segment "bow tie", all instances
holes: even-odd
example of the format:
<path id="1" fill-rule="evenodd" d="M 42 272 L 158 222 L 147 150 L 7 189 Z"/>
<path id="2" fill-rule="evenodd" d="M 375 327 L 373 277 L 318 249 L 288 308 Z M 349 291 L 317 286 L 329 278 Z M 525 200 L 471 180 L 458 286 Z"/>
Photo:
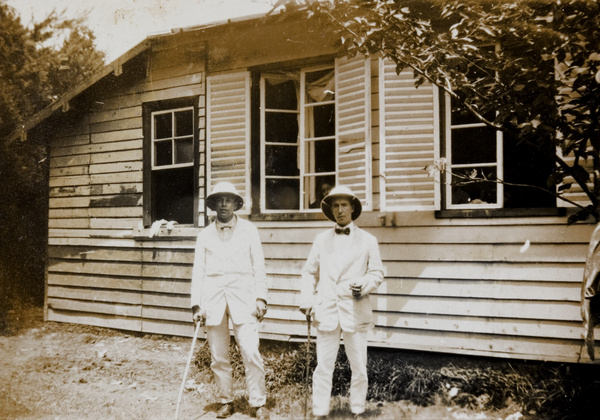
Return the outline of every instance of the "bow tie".
<path id="1" fill-rule="evenodd" d="M 231 224 L 222 224 L 224 225 L 220 225 L 219 228 L 220 230 L 229 229 L 233 229 L 233 225 Z"/>
<path id="2" fill-rule="evenodd" d="M 336 227 L 335 229 L 335 233 L 338 234 L 350 235 L 350 228 L 348 227 L 342 228 Z"/>

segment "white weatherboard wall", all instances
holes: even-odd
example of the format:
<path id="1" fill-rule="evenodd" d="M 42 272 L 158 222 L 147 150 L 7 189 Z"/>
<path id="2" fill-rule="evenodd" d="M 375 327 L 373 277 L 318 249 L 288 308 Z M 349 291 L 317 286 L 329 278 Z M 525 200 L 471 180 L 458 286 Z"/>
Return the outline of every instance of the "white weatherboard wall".
<path id="1" fill-rule="evenodd" d="M 340 85 L 350 80 L 362 80 L 341 93 L 341 112 L 350 111 L 342 120 L 340 142 L 355 140 L 361 145 L 361 155 L 348 148 L 348 169 L 363 168 L 364 200 L 372 199 L 357 222 L 378 238 L 387 274 L 382 285 L 372 297 L 377 322 L 370 338 L 372 346 L 503 357 L 577 362 L 588 361 L 583 346 L 579 299 L 585 254 L 593 225 L 566 226 L 565 217 L 520 217 L 492 219 L 435 219 L 433 212 L 435 202 L 434 181 L 422 168 L 435 157 L 436 138 L 433 89 L 424 85 L 415 90 L 411 77 L 389 73 L 389 68 L 352 61 L 339 63 Z M 143 217 L 143 163 L 142 103 L 198 95 L 201 165 L 208 165 L 208 179 L 216 180 L 220 162 L 239 162 L 247 153 L 248 128 L 237 128 L 233 141 L 220 140 L 227 132 L 227 106 L 221 110 L 225 123 L 216 129 L 218 113 L 206 115 L 226 95 L 216 94 L 216 77 L 205 90 L 206 73 L 202 62 L 165 47 L 151 53 L 149 71 L 134 82 L 96 91 L 91 112 L 73 117 L 51 135 L 47 319 L 130 330 L 191 336 L 189 289 L 196 229 L 182 226 L 149 239 L 139 227 Z M 266 337 L 283 340 L 304 338 L 306 333 L 305 318 L 298 310 L 300 272 L 315 236 L 332 223 L 321 220 L 255 220 L 263 241 L 270 286 L 268 315 L 260 330 Z M 248 159 L 236 175 L 241 189 L 249 192 Z M 206 167 L 201 166 L 200 198 L 204 197 Z M 362 131 L 352 126 L 354 111 L 357 120 L 371 126 Z M 370 106 L 351 105 L 355 94 Z M 239 92 L 248 92 L 246 75 Z M 241 155 L 228 156 L 229 145 Z M 242 104 L 238 110 L 245 114 L 247 97 Z"/>

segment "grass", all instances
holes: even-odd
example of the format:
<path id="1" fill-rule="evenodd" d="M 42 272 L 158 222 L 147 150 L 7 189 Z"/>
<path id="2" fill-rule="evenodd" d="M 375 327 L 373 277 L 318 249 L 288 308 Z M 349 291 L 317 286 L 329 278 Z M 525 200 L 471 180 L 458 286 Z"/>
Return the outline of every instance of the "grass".
<path id="1" fill-rule="evenodd" d="M 401 401 L 424 407 L 440 404 L 450 407 L 463 408 L 479 411 L 494 411 L 514 407 L 518 408 L 524 419 L 569 419 L 598 418 L 595 402 L 600 392 L 600 367 L 595 365 L 583 365 L 509 360 L 393 350 L 370 349 L 368 362 L 369 384 L 368 400 L 381 403 Z M 262 341 L 261 348 L 265 363 L 266 381 L 269 398 L 268 407 L 279 413 L 299 412 L 298 401 L 304 401 L 304 386 L 306 362 L 306 344 L 281 343 Z M 347 396 L 351 375 L 350 367 L 342 347 L 337 359 L 333 383 L 332 395 Z M 230 351 L 235 381 L 243 390 L 243 364 L 237 346 L 233 341 Z M 210 356 L 208 347 L 204 346 L 196 355 L 195 364 L 199 371 L 210 374 Z M 311 350 L 310 378 L 316 365 L 315 347 L 313 343 Z"/>
<path id="2" fill-rule="evenodd" d="M 386 349 L 369 349 L 368 371 L 369 375 L 368 400 L 378 407 L 393 402 L 405 402 L 412 405 L 440 410 L 440 419 L 447 408 L 459 410 L 463 408 L 481 412 L 517 412 L 522 414 L 524 419 L 558 419 L 562 420 L 599 418 L 596 405 L 597 397 L 600 393 L 600 365 L 570 364 L 476 357 Z M 261 352 L 264 356 L 269 409 L 275 414 L 292 418 L 301 418 L 307 396 L 304 388 L 307 356 L 305 343 L 288 343 L 262 340 Z M 0 299 L 0 335 L 15 335 L 23 325 L 30 325 L 33 312 L 24 310 L 30 303 L 7 305 L 5 300 Z M 195 356 L 196 382 L 206 390 L 208 402 L 218 402 L 210 368 L 210 355 L 206 342 L 199 342 Z M 248 407 L 245 398 L 244 367 L 237 347 L 234 341 L 230 349 L 236 387 L 236 410 L 247 413 Z M 347 399 L 351 373 L 350 368 L 342 347 L 337 359 L 332 391 L 332 395 Z M 335 418 L 348 413 L 338 400 L 334 399 L 332 409 Z M 315 343 L 310 348 L 309 379 L 316 365 Z M 81 329 L 81 334 L 88 334 L 94 327 L 73 325 L 72 330 Z M 95 336 L 85 335 L 83 342 L 94 342 Z M 164 340 L 164 336 L 156 336 L 156 340 Z M 417 418 L 409 413 L 406 418 Z"/>

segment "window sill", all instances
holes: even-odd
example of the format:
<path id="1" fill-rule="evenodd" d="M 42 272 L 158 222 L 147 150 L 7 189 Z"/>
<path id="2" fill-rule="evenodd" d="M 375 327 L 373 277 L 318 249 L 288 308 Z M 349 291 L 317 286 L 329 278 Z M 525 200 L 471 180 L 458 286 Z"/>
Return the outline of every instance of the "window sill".
<path id="1" fill-rule="evenodd" d="M 193 226 L 194 225 L 177 225 L 171 229 L 164 227 L 162 227 L 153 233 L 152 228 L 138 228 L 133 230 L 133 238 L 137 241 L 174 241 L 195 240 L 201 229 Z"/>
<path id="2" fill-rule="evenodd" d="M 456 218 L 499 218 L 522 217 L 564 217 L 566 214 L 566 208 L 523 208 L 521 209 L 471 209 L 449 210 L 441 210 L 435 211 L 435 218 L 439 219 Z"/>
<path id="3" fill-rule="evenodd" d="M 248 219 L 252 221 L 323 221 L 328 220 L 323 214 L 322 212 L 306 213 L 299 213 L 282 213 L 260 214 L 254 214 L 248 215 Z"/>

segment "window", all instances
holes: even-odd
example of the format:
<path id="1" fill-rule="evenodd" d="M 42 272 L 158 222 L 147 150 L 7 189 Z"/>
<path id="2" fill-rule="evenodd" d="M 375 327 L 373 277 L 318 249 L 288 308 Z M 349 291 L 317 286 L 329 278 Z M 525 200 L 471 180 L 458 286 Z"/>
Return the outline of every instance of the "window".
<path id="1" fill-rule="evenodd" d="M 442 130 L 444 140 L 440 151 L 446 159 L 445 185 L 443 191 L 445 202 L 445 209 L 451 210 L 466 209 L 539 208 L 555 207 L 556 201 L 554 197 L 543 190 L 548 189 L 547 180 L 553 170 L 554 164 L 551 150 L 542 151 L 528 144 L 521 142 L 487 126 L 472 115 L 462 111 L 446 96 L 442 102 L 445 125 Z"/>
<path id="2" fill-rule="evenodd" d="M 318 64 L 280 63 L 267 65 L 263 68 L 217 73 L 207 77 L 207 113 L 206 117 L 207 149 L 207 185 L 208 191 L 217 181 L 231 181 L 245 198 L 245 206 L 239 211 L 268 219 L 283 218 L 301 213 L 313 218 L 312 213 L 319 213 L 319 205 L 324 193 L 336 184 L 348 186 L 363 202 L 363 210 L 372 209 L 371 130 L 371 85 L 370 62 L 362 57 L 319 59 Z"/>
<path id="3" fill-rule="evenodd" d="M 144 224 L 148 226 L 158 220 L 176 221 L 180 224 L 195 224 L 197 193 L 197 159 L 198 149 L 196 115 L 195 101 L 191 99 L 156 102 L 144 105 Z"/>
<path id="4" fill-rule="evenodd" d="M 287 71 L 263 73 L 260 77 L 260 128 L 261 156 L 260 160 L 261 174 L 261 212 L 286 212 L 290 210 L 303 210 L 319 209 L 320 200 L 336 182 L 336 119 L 335 74 L 334 66 Z"/>

